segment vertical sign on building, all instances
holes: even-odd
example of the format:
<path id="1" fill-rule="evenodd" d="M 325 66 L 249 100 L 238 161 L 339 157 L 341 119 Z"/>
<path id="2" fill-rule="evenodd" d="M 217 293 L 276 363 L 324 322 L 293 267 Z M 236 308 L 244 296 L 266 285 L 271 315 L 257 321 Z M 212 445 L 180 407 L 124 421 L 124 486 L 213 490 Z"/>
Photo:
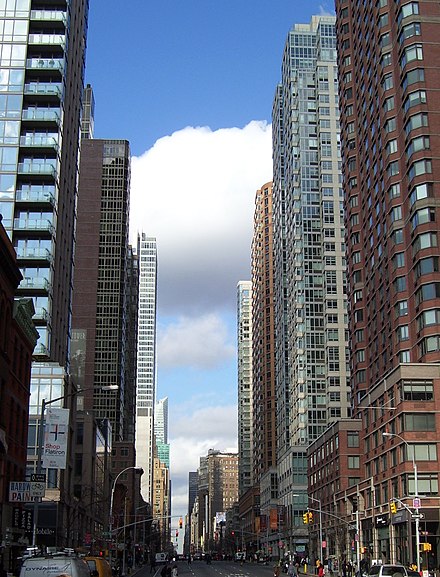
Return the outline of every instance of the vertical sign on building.
<path id="1" fill-rule="evenodd" d="M 66 469 L 67 444 L 69 416 L 69 409 L 49 408 L 46 414 L 45 423 L 44 444 L 43 449 L 42 464 L 43 468 Z"/>

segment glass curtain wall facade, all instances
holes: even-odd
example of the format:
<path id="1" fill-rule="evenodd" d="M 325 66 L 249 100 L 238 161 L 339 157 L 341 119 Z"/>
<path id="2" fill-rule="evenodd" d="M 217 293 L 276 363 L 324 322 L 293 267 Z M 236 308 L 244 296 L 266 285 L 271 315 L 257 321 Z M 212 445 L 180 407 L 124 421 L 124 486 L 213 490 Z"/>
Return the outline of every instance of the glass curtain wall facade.
<path id="1" fill-rule="evenodd" d="M 336 59 L 335 18 L 322 16 L 312 18 L 311 24 L 296 24 L 289 33 L 283 55 L 281 84 L 277 88 L 273 106 L 274 210 L 275 322 L 277 340 L 276 372 L 278 500 L 286 525 L 279 524 L 279 530 L 289 544 L 301 533 L 302 513 L 307 506 L 307 446 L 325 430 L 329 423 L 349 414 L 350 399 L 348 386 L 344 241 L 344 226 L 340 164 L 338 89 Z"/>
<path id="2" fill-rule="evenodd" d="M 40 336 L 34 354 L 41 360 L 54 360 L 65 366 L 68 357 L 70 330 L 74 233 L 77 184 L 80 115 L 83 86 L 88 4 L 86 0 L 73 3 L 62 0 L 52 1 L 49 10 L 40 0 L 18 0 L 14 2 L 3 0 L 0 4 L 0 64 L 2 71 L 0 81 L 1 98 L 0 145 L 0 212 L 3 216 L 3 223 L 16 249 L 23 278 L 18 290 L 20 296 L 33 297 L 36 313 L 34 318 Z"/>
<path id="3" fill-rule="evenodd" d="M 28 452 L 28 473 L 36 472 L 37 463 L 40 405 L 35 399 L 50 401 L 52 392 L 57 397 L 71 390 L 67 376 L 69 368 L 73 274 L 81 101 L 83 91 L 88 9 L 88 1 L 52 0 L 49 6 L 41 0 L 0 0 L 0 210 L 5 228 L 15 248 L 23 278 L 17 290 L 17 296 L 33 298 L 35 310 L 34 320 L 39 334 L 32 370 L 29 443 Z M 54 470 L 47 473 L 48 485 L 57 489 L 51 505 L 56 512 L 52 516 L 50 543 L 66 544 L 66 536 L 61 527 L 65 527 L 72 502 L 69 498 L 72 489 L 68 474 Z M 66 497 L 60 507 L 57 501 L 64 489 Z"/>

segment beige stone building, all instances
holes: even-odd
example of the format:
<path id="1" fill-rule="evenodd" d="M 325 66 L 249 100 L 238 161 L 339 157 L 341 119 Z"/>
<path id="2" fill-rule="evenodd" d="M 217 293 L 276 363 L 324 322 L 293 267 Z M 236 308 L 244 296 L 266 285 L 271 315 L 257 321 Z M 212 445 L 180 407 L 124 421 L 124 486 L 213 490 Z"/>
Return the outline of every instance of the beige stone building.
<path id="1" fill-rule="evenodd" d="M 219 521 L 221 514 L 231 509 L 238 500 L 238 453 L 224 453 L 211 449 L 206 457 L 201 457 L 199 471 L 199 533 L 200 541 L 206 551 L 219 548 L 222 536 Z"/>
<path id="2" fill-rule="evenodd" d="M 153 522 L 160 537 L 160 542 L 161 550 L 165 550 L 170 542 L 170 518 L 171 496 L 169 468 L 155 456 L 153 471 Z"/>

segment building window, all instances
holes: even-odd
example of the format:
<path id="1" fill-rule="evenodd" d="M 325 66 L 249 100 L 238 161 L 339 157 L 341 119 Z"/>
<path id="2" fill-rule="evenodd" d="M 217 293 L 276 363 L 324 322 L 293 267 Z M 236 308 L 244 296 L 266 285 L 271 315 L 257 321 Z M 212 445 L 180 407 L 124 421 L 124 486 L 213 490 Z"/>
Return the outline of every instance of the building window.
<path id="1" fill-rule="evenodd" d="M 411 107 L 426 103 L 426 91 L 424 90 L 418 90 L 413 92 L 408 95 L 404 102 L 404 108 L 405 114 Z"/>
<path id="2" fill-rule="evenodd" d="M 399 35 L 398 40 L 399 44 L 402 45 L 404 41 L 408 38 L 421 35 L 421 26 L 419 22 L 413 22 L 403 27 Z"/>
<path id="3" fill-rule="evenodd" d="M 410 194 L 409 200 L 411 207 L 416 201 L 420 200 L 425 199 L 432 196 L 432 184 L 428 183 L 424 183 L 418 185 L 413 188 Z"/>
<path id="4" fill-rule="evenodd" d="M 435 247 L 437 246 L 437 234 L 434 232 L 427 232 L 418 235 L 415 239 L 412 246 L 413 254 L 416 255 L 418 251 L 422 250 L 426 248 Z"/>
<path id="5" fill-rule="evenodd" d="M 400 394 L 403 401 L 432 401 L 434 398 L 434 393 L 433 382 L 428 380 L 402 380 L 400 383 Z"/>
<path id="6" fill-rule="evenodd" d="M 398 342 L 408 340 L 409 338 L 409 326 L 407 325 L 402 325 L 398 327 L 397 328 L 397 338 Z"/>
<path id="7" fill-rule="evenodd" d="M 396 152 L 397 152 L 397 139 L 393 139 L 389 141 L 386 146 L 386 150 L 388 154 L 392 154 Z"/>
<path id="8" fill-rule="evenodd" d="M 400 196 L 400 183 L 393 183 L 388 190 L 388 194 L 390 199 L 397 198 Z"/>
<path id="9" fill-rule="evenodd" d="M 411 116 L 405 125 L 404 129 L 407 137 L 411 131 L 419 128 L 428 126 L 428 117 L 427 113 L 418 113 Z"/>
<path id="10" fill-rule="evenodd" d="M 385 91 L 390 89 L 393 88 L 393 77 L 392 73 L 387 73 L 389 74 L 384 75 L 382 82 L 382 87 Z"/>
<path id="11" fill-rule="evenodd" d="M 437 461 L 437 446 L 433 443 L 431 444 L 410 444 L 414 453 L 416 461 Z"/>
<path id="12" fill-rule="evenodd" d="M 430 300 L 435 299 L 440 297 L 440 283 L 428 283 L 423 285 L 417 290 L 415 295 L 416 305 L 419 306 L 423 302 Z"/>
<path id="13" fill-rule="evenodd" d="M 431 309 L 422 312 L 418 317 L 417 320 L 418 331 L 422 330 L 424 327 L 433 325 L 440 324 L 440 309 Z"/>
<path id="14" fill-rule="evenodd" d="M 398 252 L 397 254 L 396 252 L 392 258 L 392 262 L 395 269 L 405 266 L 405 253 L 403 252 Z M 402 218 L 401 214 L 399 218 Z"/>
<path id="15" fill-rule="evenodd" d="M 347 446 L 350 447 L 359 447 L 359 433 L 356 431 L 348 431 L 347 434 Z"/>
<path id="16" fill-rule="evenodd" d="M 423 60 L 423 52 L 421 44 L 413 44 L 413 45 L 406 47 L 404 50 L 400 60 L 400 64 L 401 68 L 405 68 L 406 64 L 415 60 Z"/>
<path id="17" fill-rule="evenodd" d="M 398 13 L 398 17 L 397 21 L 399 26 L 404 18 L 406 18 L 410 16 L 419 14 L 419 6 L 418 2 L 414 1 L 406 4 L 401 7 Z"/>
<path id="18" fill-rule="evenodd" d="M 399 352 L 399 359 L 400 363 L 410 363 L 411 361 L 410 355 L 410 351 L 408 350 L 403 350 Z"/>
<path id="19" fill-rule="evenodd" d="M 385 112 L 388 112 L 395 109 L 395 103 L 394 96 L 392 96 L 387 98 L 386 98 L 383 105 L 383 108 Z"/>
<path id="20" fill-rule="evenodd" d="M 418 413 L 407 413 L 403 415 L 403 419 L 404 423 L 403 430 L 406 431 L 435 431 L 435 414 L 431 413 L 422 412 Z"/>
<path id="21" fill-rule="evenodd" d="M 388 133 L 392 132 L 396 130 L 396 118 L 394 117 L 387 120 L 384 125 L 384 130 Z"/>
<path id="22" fill-rule="evenodd" d="M 406 281 L 406 277 L 404 276 L 399 276 L 393 281 L 393 285 L 396 292 L 401 292 L 406 290 L 407 283 Z"/>
<path id="23" fill-rule="evenodd" d="M 348 469 L 358 469 L 360 465 L 360 457 L 358 456 L 353 455 L 349 455 L 347 459 L 347 465 Z"/>
<path id="24" fill-rule="evenodd" d="M 428 136 L 420 136 L 411 140 L 406 150 L 408 160 L 414 153 L 422 150 L 426 150 L 430 148 L 430 140 Z"/>
<path id="25" fill-rule="evenodd" d="M 406 73 L 404 77 L 402 82 L 402 86 L 403 90 L 406 90 L 408 86 L 419 82 L 423 82 L 424 80 L 424 69 L 420 68 L 415 68 L 417 69 L 410 70 Z"/>
<path id="26" fill-rule="evenodd" d="M 411 224 L 413 231 L 417 226 L 431 222 L 435 222 L 435 209 L 432 207 L 426 207 L 421 209 L 417 210 L 411 219 Z"/>
<path id="27" fill-rule="evenodd" d="M 415 278 L 418 279 L 422 276 L 426 274 L 430 274 L 434 272 L 439 272 L 439 261 L 438 257 L 428 257 L 419 260 L 416 264 L 414 271 L 415 273 Z"/>
<path id="28" fill-rule="evenodd" d="M 420 343 L 421 354 L 424 355 L 428 353 L 440 351 L 440 335 L 433 335 L 424 338 Z"/>
<path id="29" fill-rule="evenodd" d="M 435 474 L 419 474 L 418 481 L 418 493 L 425 495 L 434 495 L 438 496 L 438 475 L 434 473 Z M 408 483 L 409 481 L 409 494 L 415 494 L 415 488 L 414 477 L 409 476 Z"/>
<path id="30" fill-rule="evenodd" d="M 395 308 L 395 313 L 397 318 L 400 317 L 408 315 L 408 301 L 406 300 L 401 300 L 396 303 Z"/>

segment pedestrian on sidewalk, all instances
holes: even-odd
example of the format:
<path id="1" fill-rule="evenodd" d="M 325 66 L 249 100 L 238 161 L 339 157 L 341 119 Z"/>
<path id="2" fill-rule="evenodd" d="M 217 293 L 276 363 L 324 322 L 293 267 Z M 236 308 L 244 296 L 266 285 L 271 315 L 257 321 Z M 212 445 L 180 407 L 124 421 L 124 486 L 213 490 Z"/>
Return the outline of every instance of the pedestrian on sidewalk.
<path id="1" fill-rule="evenodd" d="M 156 562 L 155 553 L 151 553 L 150 558 L 150 573 L 155 573 L 156 567 Z"/>

